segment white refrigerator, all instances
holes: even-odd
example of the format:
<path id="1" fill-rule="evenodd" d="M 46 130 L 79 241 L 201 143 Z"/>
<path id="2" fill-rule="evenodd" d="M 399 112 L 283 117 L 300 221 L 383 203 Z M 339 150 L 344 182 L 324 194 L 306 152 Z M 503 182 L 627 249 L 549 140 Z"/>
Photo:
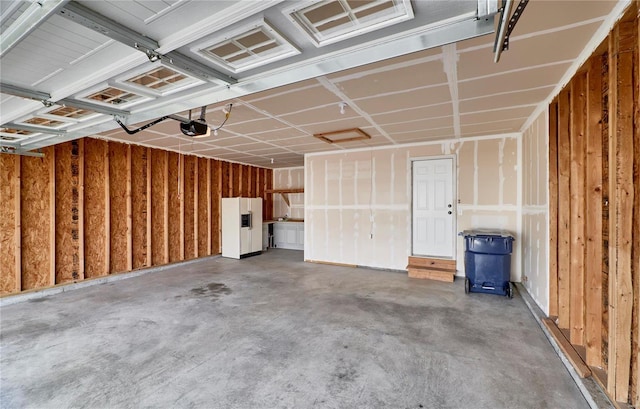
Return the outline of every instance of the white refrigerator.
<path id="1" fill-rule="evenodd" d="M 222 198 L 222 204 L 221 211 L 222 221 L 221 225 L 222 231 L 222 256 L 230 258 L 238 259 L 262 253 L 262 198 L 238 198 Z"/>

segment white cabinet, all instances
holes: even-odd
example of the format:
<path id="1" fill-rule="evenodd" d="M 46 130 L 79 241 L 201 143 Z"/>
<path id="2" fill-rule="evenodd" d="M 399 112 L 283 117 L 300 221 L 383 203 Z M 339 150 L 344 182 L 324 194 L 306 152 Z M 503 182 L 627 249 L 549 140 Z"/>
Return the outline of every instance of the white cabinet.
<path id="1" fill-rule="evenodd" d="M 275 247 L 280 248 L 287 249 L 304 250 L 304 222 L 274 222 L 274 241 Z"/>
<path id="2" fill-rule="evenodd" d="M 261 253 L 262 249 L 262 198 L 223 198 L 221 210 L 222 226 L 222 256 L 237 259 Z"/>

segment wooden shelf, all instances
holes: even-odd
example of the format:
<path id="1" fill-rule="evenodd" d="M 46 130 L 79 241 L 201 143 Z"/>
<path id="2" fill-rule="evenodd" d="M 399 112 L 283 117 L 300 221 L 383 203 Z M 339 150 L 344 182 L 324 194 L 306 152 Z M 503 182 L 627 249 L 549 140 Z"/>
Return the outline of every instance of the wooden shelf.
<path id="1" fill-rule="evenodd" d="M 287 205 L 288 206 L 290 207 L 290 202 L 287 194 L 304 193 L 304 188 L 292 188 L 290 189 L 268 189 L 264 191 L 267 193 L 280 194 L 283 199 Z"/>

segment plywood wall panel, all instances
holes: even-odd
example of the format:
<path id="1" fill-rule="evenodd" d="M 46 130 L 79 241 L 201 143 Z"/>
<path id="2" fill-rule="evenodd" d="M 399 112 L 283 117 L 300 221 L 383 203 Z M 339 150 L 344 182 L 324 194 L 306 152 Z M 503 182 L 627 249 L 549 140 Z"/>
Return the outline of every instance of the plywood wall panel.
<path id="1" fill-rule="evenodd" d="M 83 141 L 76 140 L 55 146 L 55 216 L 56 239 L 55 243 L 56 277 L 56 284 L 78 281 L 84 279 L 84 268 L 82 251 L 83 247 L 82 221 L 83 215 L 82 190 L 83 158 L 84 154 L 82 150 Z"/>
<path id="2" fill-rule="evenodd" d="M 211 190 L 211 248 L 212 246 L 211 254 L 220 254 L 221 250 L 221 234 L 220 230 L 221 222 L 220 218 L 221 216 L 220 208 L 221 204 L 221 198 L 224 197 L 223 186 L 223 162 L 218 160 L 211 160 L 211 164 L 212 174 L 211 179 L 212 181 Z"/>
<path id="3" fill-rule="evenodd" d="M 232 197 L 232 188 L 231 175 L 232 167 L 230 162 L 222 161 L 218 161 L 220 162 L 221 180 L 221 185 L 222 197 L 224 198 L 228 197 Z"/>
<path id="4" fill-rule="evenodd" d="M 0 217 L 0 295 L 21 292 L 21 265 L 20 242 L 20 155 L 0 154 L 0 213 L 3 217 Z"/>
<path id="5" fill-rule="evenodd" d="M 265 211 L 267 212 L 262 215 L 265 220 L 273 220 L 273 194 L 266 194 L 266 200 L 263 201 L 264 205 L 263 213 Z M 266 186 L 265 191 L 273 188 L 273 169 L 266 169 L 265 174 L 265 178 Z"/>
<path id="6" fill-rule="evenodd" d="M 55 209 L 54 198 L 55 184 L 55 150 L 53 146 L 43 149 L 44 157 L 21 157 L 21 243 L 22 289 L 26 290 L 50 286 L 55 284 L 55 240 L 54 233 L 55 223 L 54 219 Z"/>
<path id="7" fill-rule="evenodd" d="M 84 189 L 84 219 L 85 241 L 84 245 L 85 251 L 85 277 L 92 278 L 108 274 L 109 270 L 110 243 L 109 236 L 109 159 L 107 142 L 102 140 L 87 138 L 85 142 L 84 174 L 85 178 Z"/>
<path id="8" fill-rule="evenodd" d="M 197 220 L 198 234 L 197 238 L 198 248 L 198 257 L 207 256 L 211 254 L 211 212 L 211 175 L 210 160 L 205 158 L 198 158 L 198 187 Z"/>
<path id="9" fill-rule="evenodd" d="M 231 163 L 230 169 L 231 185 L 230 193 L 230 197 L 239 197 L 242 195 L 241 188 L 241 173 L 242 165 L 235 163 Z"/>
<path id="10" fill-rule="evenodd" d="M 184 259 L 191 259 L 196 257 L 196 238 L 195 231 L 196 227 L 195 212 L 196 198 L 195 194 L 196 180 L 196 168 L 197 158 L 194 156 L 184 156 L 184 244 Z"/>
<path id="11" fill-rule="evenodd" d="M 110 273 L 117 273 L 131 270 L 131 251 L 129 238 L 131 234 L 130 225 L 130 200 L 131 196 L 130 175 L 131 168 L 130 153 L 130 146 L 122 143 L 113 142 L 109 142 L 109 182 L 110 204 L 110 246 L 111 250 L 110 261 Z"/>
<path id="12" fill-rule="evenodd" d="M 250 166 L 244 165 L 239 166 L 240 171 L 239 178 L 239 187 L 240 191 L 238 196 L 245 197 L 250 197 L 250 191 L 249 187 L 250 183 Z"/>
<path id="13" fill-rule="evenodd" d="M 183 211 L 184 189 L 183 185 L 184 177 L 182 170 L 182 156 L 173 152 L 169 152 L 168 156 L 168 216 L 169 246 L 169 262 L 182 261 L 184 257 L 184 239 L 183 224 L 184 216 Z"/>
<path id="14" fill-rule="evenodd" d="M 148 199 L 150 192 L 148 192 L 148 170 L 150 158 L 148 156 L 148 148 L 140 146 L 131 146 L 131 209 L 132 219 L 131 223 L 132 237 L 132 268 L 136 269 L 151 265 L 148 248 L 147 226 L 147 222 L 149 218 Z"/>
<path id="15" fill-rule="evenodd" d="M 152 265 L 161 265 L 169 262 L 168 241 L 168 152 L 155 149 L 151 150 L 151 199 L 152 249 Z"/>

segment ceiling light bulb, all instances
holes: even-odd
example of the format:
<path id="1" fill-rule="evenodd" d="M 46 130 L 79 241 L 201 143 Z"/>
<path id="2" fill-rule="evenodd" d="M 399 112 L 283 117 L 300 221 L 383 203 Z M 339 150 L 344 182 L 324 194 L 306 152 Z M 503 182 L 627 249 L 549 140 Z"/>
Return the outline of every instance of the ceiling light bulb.
<path id="1" fill-rule="evenodd" d="M 214 131 L 214 136 L 218 136 L 218 131 L 216 128 Z"/>
<path id="2" fill-rule="evenodd" d="M 339 103 L 340 110 L 340 114 L 344 115 L 345 113 L 345 109 L 347 106 L 348 105 L 344 102 L 340 102 L 342 103 Z"/>
<path id="3" fill-rule="evenodd" d="M 271 163 L 272 165 L 274 163 L 274 159 L 272 157 L 270 161 Z"/>

